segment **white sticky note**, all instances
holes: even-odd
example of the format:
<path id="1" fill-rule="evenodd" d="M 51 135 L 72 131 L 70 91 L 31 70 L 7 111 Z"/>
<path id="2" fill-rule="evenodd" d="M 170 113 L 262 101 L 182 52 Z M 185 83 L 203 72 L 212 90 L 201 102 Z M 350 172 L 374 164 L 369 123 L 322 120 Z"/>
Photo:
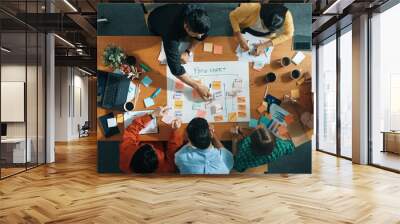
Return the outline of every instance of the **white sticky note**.
<path id="1" fill-rule="evenodd" d="M 300 52 L 297 52 L 295 56 L 292 58 L 292 62 L 297 65 L 298 65 L 304 60 L 305 56 L 302 52 L 298 51 Z"/>
<path id="2" fill-rule="evenodd" d="M 146 108 L 149 107 L 153 106 L 155 104 L 153 99 L 150 97 L 144 99 L 144 103 Z"/>
<path id="3" fill-rule="evenodd" d="M 115 118 L 111 118 L 107 119 L 107 126 L 110 128 L 118 126 L 117 125 L 117 119 Z"/>
<path id="4" fill-rule="evenodd" d="M 162 117 L 162 121 L 167 124 L 171 124 L 175 117 L 169 114 L 166 115 Z"/>

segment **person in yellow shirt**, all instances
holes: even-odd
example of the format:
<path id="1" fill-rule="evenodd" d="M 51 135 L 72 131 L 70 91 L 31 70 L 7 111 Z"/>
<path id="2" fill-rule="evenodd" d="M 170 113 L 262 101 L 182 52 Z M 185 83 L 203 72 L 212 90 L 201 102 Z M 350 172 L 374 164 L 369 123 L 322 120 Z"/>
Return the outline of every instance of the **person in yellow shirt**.
<path id="1" fill-rule="evenodd" d="M 250 49 L 247 42 L 241 33 L 247 32 L 255 36 L 262 36 L 268 38 L 265 42 L 255 45 L 252 54 L 257 55 L 261 54 L 267 47 L 278 45 L 293 37 L 294 31 L 293 19 L 289 10 L 283 4 L 253 3 L 243 3 L 234 10 L 230 12 L 230 21 L 234 34 L 238 41 L 242 50 L 247 51 Z"/>

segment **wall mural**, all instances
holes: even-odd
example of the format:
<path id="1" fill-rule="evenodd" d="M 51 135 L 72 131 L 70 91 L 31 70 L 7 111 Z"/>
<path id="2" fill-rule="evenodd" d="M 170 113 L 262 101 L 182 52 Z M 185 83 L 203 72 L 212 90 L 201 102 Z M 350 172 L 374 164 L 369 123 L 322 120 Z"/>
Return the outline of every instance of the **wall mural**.
<path id="1" fill-rule="evenodd" d="M 98 70 L 97 114 L 98 118 L 98 173 L 143 173 L 185 174 L 257 174 L 280 173 L 311 173 L 311 139 L 313 131 L 313 107 L 311 87 L 311 5 L 299 3 L 274 4 L 270 3 L 223 3 L 167 4 L 105 3 L 98 6 L 97 66 Z"/>

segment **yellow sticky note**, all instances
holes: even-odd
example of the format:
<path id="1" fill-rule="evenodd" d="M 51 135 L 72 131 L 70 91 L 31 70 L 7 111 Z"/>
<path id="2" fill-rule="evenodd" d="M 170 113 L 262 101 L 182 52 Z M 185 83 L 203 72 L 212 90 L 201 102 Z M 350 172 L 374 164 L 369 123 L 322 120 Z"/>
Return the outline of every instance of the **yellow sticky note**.
<path id="1" fill-rule="evenodd" d="M 221 88 L 221 81 L 213 81 L 212 84 L 212 88 L 215 90 L 220 90 Z"/>
<path id="2" fill-rule="evenodd" d="M 228 114 L 228 121 L 231 122 L 236 122 L 237 120 L 237 113 L 236 112 L 232 112 Z"/>
<path id="3" fill-rule="evenodd" d="M 213 52 L 213 44 L 211 43 L 205 42 L 204 45 L 204 49 L 203 47 L 204 52 Z"/>
<path id="4" fill-rule="evenodd" d="M 299 89 L 292 89 L 291 92 L 291 97 L 295 99 L 301 98 L 300 97 L 300 93 Z"/>
<path id="5" fill-rule="evenodd" d="M 116 119 L 117 119 L 117 123 L 123 123 L 124 121 L 124 119 L 123 114 L 117 114 Z"/>
<path id="6" fill-rule="evenodd" d="M 182 109 L 183 107 L 183 100 L 175 100 L 174 105 L 175 109 Z"/>

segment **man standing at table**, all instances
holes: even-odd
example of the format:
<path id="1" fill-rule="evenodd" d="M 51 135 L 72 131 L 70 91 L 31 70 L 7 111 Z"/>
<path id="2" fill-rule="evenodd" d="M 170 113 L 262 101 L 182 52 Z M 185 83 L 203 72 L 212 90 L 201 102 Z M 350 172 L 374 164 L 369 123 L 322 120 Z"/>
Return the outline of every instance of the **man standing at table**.
<path id="1" fill-rule="evenodd" d="M 210 19 L 205 11 L 201 8 L 195 5 L 177 4 L 168 4 L 154 9 L 150 14 L 148 18 L 148 27 L 151 32 L 162 37 L 163 44 L 169 68 L 172 74 L 188 85 L 195 89 L 204 100 L 208 100 L 211 96 L 209 89 L 205 86 L 196 82 L 191 78 L 189 76 L 182 65 L 188 61 L 196 46 L 207 37 L 207 34 L 210 29 Z M 181 55 L 179 52 L 179 44 L 186 40 L 190 40 L 190 45 Z"/>

